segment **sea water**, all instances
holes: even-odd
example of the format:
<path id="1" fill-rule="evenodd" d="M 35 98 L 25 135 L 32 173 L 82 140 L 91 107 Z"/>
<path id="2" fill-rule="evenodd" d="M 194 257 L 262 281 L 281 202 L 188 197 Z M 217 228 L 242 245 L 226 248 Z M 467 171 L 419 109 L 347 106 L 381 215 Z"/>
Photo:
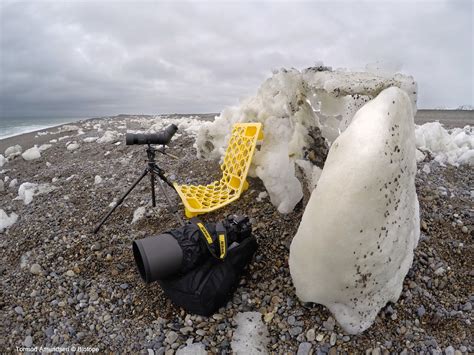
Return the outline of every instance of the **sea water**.
<path id="1" fill-rule="evenodd" d="M 43 117 L 18 117 L 12 118 L 0 117 L 0 139 L 2 139 L 25 133 L 32 132 L 38 130 L 47 128 L 62 124 L 74 122 L 83 118 L 75 117 L 51 117 L 47 118 Z"/>

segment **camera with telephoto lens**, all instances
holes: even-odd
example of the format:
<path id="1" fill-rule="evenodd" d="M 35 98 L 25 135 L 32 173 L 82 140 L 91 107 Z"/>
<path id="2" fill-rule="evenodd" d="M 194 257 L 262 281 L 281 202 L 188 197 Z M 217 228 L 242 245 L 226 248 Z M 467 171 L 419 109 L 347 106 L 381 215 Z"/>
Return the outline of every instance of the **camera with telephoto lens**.
<path id="1" fill-rule="evenodd" d="M 172 277 L 181 274 L 185 274 L 202 264 L 208 259 L 212 257 L 219 259 L 225 257 L 225 252 L 239 244 L 245 239 L 251 236 L 252 228 L 248 217 L 243 216 L 230 215 L 222 221 L 217 223 L 191 222 L 179 228 L 155 236 L 133 241 L 133 254 L 139 272 L 143 280 L 147 283 Z"/>

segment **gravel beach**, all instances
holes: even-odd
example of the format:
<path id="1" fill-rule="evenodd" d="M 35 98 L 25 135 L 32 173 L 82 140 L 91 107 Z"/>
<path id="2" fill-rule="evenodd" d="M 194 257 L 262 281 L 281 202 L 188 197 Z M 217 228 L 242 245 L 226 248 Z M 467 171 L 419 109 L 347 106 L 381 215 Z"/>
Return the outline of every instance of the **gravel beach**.
<path id="1" fill-rule="evenodd" d="M 23 151 L 35 145 L 50 144 L 37 160 L 25 161 L 20 155 L 1 166 L 0 207 L 9 215 L 18 214 L 18 221 L 0 234 L 1 254 L 0 272 L 2 285 L 0 296 L 0 351 L 15 352 L 24 347 L 91 347 L 107 352 L 172 354 L 191 343 L 200 343 L 210 353 L 230 353 L 236 314 L 248 311 L 260 312 L 269 332 L 268 353 L 366 353 L 370 354 L 409 353 L 433 353 L 458 354 L 474 352 L 473 321 L 474 290 L 473 285 L 474 190 L 472 166 L 441 166 L 428 156 L 418 166 L 416 185 L 420 204 L 421 236 L 412 266 L 405 280 L 402 295 L 396 304 L 389 304 L 380 312 L 371 328 L 358 336 L 345 334 L 324 306 L 300 303 L 295 294 L 288 267 L 289 247 L 309 197 L 309 191 L 291 214 L 280 215 L 267 198 L 256 198 L 265 190 L 260 180 L 249 178 L 250 188 L 234 203 L 214 213 L 202 216 L 203 221 L 216 221 L 231 213 L 246 214 L 251 218 L 259 248 L 231 301 L 210 318 L 188 314 L 173 305 L 164 296 L 158 284 L 144 285 L 135 268 L 131 247 L 132 241 L 177 227 L 176 219 L 167 210 L 165 200 L 158 191 L 158 207 L 150 207 L 150 189 L 148 181 L 142 181 L 96 235 L 91 232 L 95 224 L 145 168 L 145 146 L 125 146 L 126 129 L 146 129 L 156 122 L 151 116 L 122 116 L 92 119 L 19 136 L 0 140 L 0 154 L 9 146 L 21 144 Z M 208 183 L 220 177 L 218 161 L 197 160 L 192 135 L 180 131 L 180 135 L 170 143 L 169 152 L 177 156 L 177 160 L 158 155 L 159 165 L 169 173 L 169 179 L 184 183 Z M 35 183 L 42 187 L 29 204 L 17 199 L 19 186 L 26 182 Z M 103 137 L 107 131 L 118 132 L 108 142 L 98 143 L 95 137 Z M 144 206 L 144 216 L 133 224 L 134 211 Z M 174 202 L 179 202 L 176 195 L 168 189 Z M 209 114 L 194 118 L 213 119 Z"/>

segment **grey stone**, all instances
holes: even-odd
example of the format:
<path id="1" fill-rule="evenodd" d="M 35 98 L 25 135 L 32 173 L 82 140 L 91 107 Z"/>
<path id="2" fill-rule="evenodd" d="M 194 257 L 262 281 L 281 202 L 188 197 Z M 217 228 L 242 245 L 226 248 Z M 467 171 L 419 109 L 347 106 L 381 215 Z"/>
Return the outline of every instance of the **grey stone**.
<path id="1" fill-rule="evenodd" d="M 41 266 L 39 264 L 35 263 L 36 264 L 31 265 L 30 270 L 31 273 L 37 275 L 41 275 L 43 271 Z"/>
<path id="2" fill-rule="evenodd" d="M 171 344 L 175 343 L 175 342 L 178 338 L 179 337 L 177 333 L 173 331 L 170 331 L 166 336 L 165 340 L 168 344 L 172 345 Z"/>
<path id="3" fill-rule="evenodd" d="M 298 348 L 297 355 L 309 355 L 309 354 L 311 350 L 312 345 L 311 344 L 307 342 L 303 342 L 302 344 L 301 342 Z"/>
<path id="4" fill-rule="evenodd" d="M 24 312 L 22 307 L 20 306 L 18 306 L 14 308 L 14 310 L 17 314 L 22 315 L 24 315 Z"/>
<path id="5" fill-rule="evenodd" d="M 418 317 L 423 317 L 423 316 L 426 312 L 425 308 L 422 304 L 419 308 L 418 306 L 417 313 Z"/>
<path id="6" fill-rule="evenodd" d="M 445 354 L 448 355 L 454 355 L 455 350 L 452 346 L 448 346 L 445 350 Z"/>
<path id="7" fill-rule="evenodd" d="M 289 316 L 287 320 L 288 324 L 290 325 L 294 325 L 296 320 L 297 319 L 293 316 Z"/>
<path id="8" fill-rule="evenodd" d="M 124 290 L 128 288 L 130 286 L 126 283 L 124 283 L 120 285 L 120 288 L 124 289 Z"/>
<path id="9" fill-rule="evenodd" d="M 323 326 L 326 330 L 331 331 L 333 331 L 336 323 L 334 318 L 333 317 L 329 317 L 326 321 L 323 322 Z"/>
<path id="10" fill-rule="evenodd" d="M 464 311 L 470 311 L 472 310 L 472 306 L 471 302 L 466 302 L 468 303 L 465 303 L 462 309 Z"/>
<path id="11" fill-rule="evenodd" d="M 308 342 L 311 342 L 315 340 L 315 329 L 313 328 L 311 329 L 309 329 L 306 334 L 306 338 Z"/>
<path id="12" fill-rule="evenodd" d="M 290 335 L 294 337 L 300 334 L 301 334 L 301 333 L 303 329 L 300 327 L 294 327 L 289 330 Z"/>
<path id="13" fill-rule="evenodd" d="M 91 250 L 94 251 L 98 251 L 102 249 L 102 247 L 100 243 L 98 242 L 96 242 L 92 245 Z"/>
<path id="14" fill-rule="evenodd" d="M 332 334 L 331 332 L 330 341 L 330 345 L 333 346 L 336 344 L 337 338 L 337 334 L 333 332 Z"/>
<path id="15" fill-rule="evenodd" d="M 33 344 L 33 340 L 32 336 L 28 335 L 29 336 L 26 336 L 23 342 L 23 345 L 26 347 L 31 347 Z"/>

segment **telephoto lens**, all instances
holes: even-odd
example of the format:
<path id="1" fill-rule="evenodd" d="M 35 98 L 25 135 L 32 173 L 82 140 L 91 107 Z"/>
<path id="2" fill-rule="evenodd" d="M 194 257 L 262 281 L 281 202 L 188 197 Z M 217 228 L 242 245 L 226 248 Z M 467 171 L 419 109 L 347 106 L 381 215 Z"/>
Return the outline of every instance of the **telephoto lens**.
<path id="1" fill-rule="evenodd" d="M 137 268 L 143 280 L 148 283 L 173 277 L 179 274 L 184 274 L 200 265 L 209 258 L 219 256 L 219 249 L 221 246 L 218 240 L 218 231 L 215 223 L 195 223 L 191 222 L 180 228 L 163 233 L 159 235 L 138 240 L 133 241 L 133 253 Z M 231 215 L 220 223 L 225 229 L 227 248 L 234 243 L 239 243 L 243 240 L 251 235 L 252 229 L 248 217 Z M 206 238 L 210 238 L 212 242 L 206 241 Z"/>

